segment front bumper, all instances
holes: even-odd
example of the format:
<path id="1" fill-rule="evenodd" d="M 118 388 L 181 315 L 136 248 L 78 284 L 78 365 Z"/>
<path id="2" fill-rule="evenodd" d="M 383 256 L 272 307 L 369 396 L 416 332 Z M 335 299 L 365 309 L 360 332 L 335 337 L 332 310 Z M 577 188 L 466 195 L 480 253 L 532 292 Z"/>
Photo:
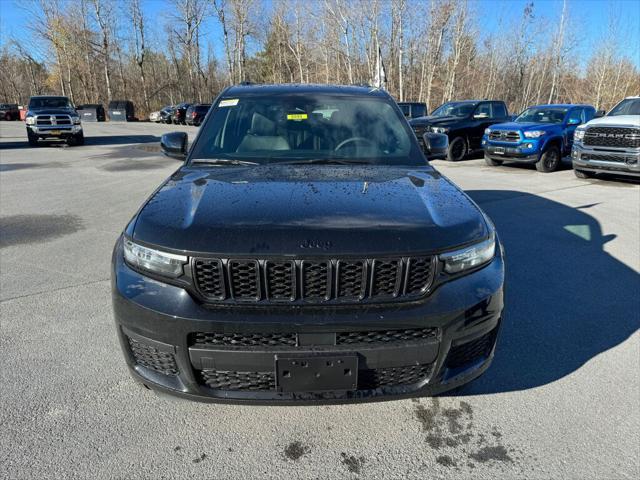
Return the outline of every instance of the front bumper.
<path id="1" fill-rule="evenodd" d="M 31 133 L 41 138 L 64 138 L 82 133 L 82 125 L 46 126 L 29 125 L 27 128 Z"/>
<path id="2" fill-rule="evenodd" d="M 494 160 L 511 161 L 525 163 L 535 163 L 539 161 L 540 156 L 538 143 L 538 139 L 532 139 L 521 144 L 516 143 L 498 142 L 489 141 L 485 138 L 482 142 L 482 146 L 486 156 Z"/>
<path id="3" fill-rule="evenodd" d="M 473 273 L 441 285 L 423 301 L 388 306 L 278 307 L 204 307 L 181 288 L 159 282 L 135 271 L 123 262 L 121 240 L 113 251 L 112 294 L 117 333 L 129 368 L 135 379 L 151 388 L 196 400 L 279 404 L 359 401 L 432 395 L 457 387 L 476 378 L 488 368 L 492 359 L 503 310 L 504 264 L 499 250 L 492 263 Z M 350 389 L 314 391 L 286 391 L 275 364 L 283 358 L 299 357 L 302 361 L 314 359 L 357 359 L 357 379 Z"/>
<path id="4" fill-rule="evenodd" d="M 640 149 L 604 148 L 592 148 L 579 144 L 574 144 L 571 155 L 574 169 L 595 172 L 605 172 L 640 177 Z"/>

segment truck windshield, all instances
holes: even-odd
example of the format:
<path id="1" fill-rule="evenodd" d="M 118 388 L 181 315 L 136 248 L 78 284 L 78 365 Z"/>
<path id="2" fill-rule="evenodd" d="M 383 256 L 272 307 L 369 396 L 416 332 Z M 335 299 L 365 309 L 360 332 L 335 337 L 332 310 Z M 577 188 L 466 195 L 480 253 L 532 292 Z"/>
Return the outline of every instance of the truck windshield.
<path id="1" fill-rule="evenodd" d="M 29 103 L 29 109 L 40 108 L 73 108 L 69 100 L 65 97 L 42 97 L 40 98 L 32 98 Z"/>
<path id="2" fill-rule="evenodd" d="M 608 116 L 633 115 L 640 115 L 640 98 L 630 98 L 622 101 L 611 110 L 607 115 Z"/>
<path id="3" fill-rule="evenodd" d="M 463 118 L 468 116 L 472 113 L 475 108 L 476 104 L 475 103 L 461 102 L 449 102 L 442 105 L 435 110 L 432 114 L 432 116 L 440 117 L 451 116 Z"/>
<path id="4" fill-rule="evenodd" d="M 207 123 L 203 127 L 190 155 L 192 163 L 211 161 L 248 161 L 259 164 L 307 162 L 366 163 L 384 165 L 425 165 L 426 161 L 408 125 L 389 99 L 358 96 L 339 96 L 319 94 L 277 94 L 273 95 L 253 95 L 220 99 Z"/>
<path id="5" fill-rule="evenodd" d="M 520 123 L 539 123 L 558 124 L 562 123 L 568 110 L 567 108 L 534 107 L 526 110 L 519 116 L 516 118 L 515 122 Z"/>

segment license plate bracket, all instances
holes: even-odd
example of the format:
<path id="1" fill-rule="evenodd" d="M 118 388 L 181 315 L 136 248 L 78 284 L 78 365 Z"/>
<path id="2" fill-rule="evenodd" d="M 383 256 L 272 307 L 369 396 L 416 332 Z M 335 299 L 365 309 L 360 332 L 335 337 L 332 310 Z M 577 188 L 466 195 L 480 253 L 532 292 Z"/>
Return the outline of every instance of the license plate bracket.
<path id="1" fill-rule="evenodd" d="M 358 357 L 356 353 L 334 355 L 325 354 L 313 355 L 275 355 L 276 386 L 280 392 L 311 392 L 334 391 L 348 391 L 357 389 L 358 365 Z"/>
<path id="2" fill-rule="evenodd" d="M 494 147 L 493 152 L 493 153 L 498 154 L 504 154 L 505 152 L 505 148 L 503 147 Z"/>
<path id="3" fill-rule="evenodd" d="M 48 135 L 57 136 L 61 134 L 61 131 L 59 130 L 50 130 L 46 133 L 50 134 Z"/>

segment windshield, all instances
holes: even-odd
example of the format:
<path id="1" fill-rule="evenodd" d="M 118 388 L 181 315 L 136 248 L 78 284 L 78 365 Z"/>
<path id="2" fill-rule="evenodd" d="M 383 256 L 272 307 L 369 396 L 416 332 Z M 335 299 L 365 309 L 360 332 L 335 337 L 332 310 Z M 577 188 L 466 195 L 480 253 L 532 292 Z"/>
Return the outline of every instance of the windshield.
<path id="1" fill-rule="evenodd" d="M 558 124 L 562 123 L 568 110 L 567 108 L 547 107 L 534 107 L 526 110 L 519 116 L 516 118 L 515 122 L 520 123 L 531 123 L 529 122 L 537 123 Z"/>
<path id="2" fill-rule="evenodd" d="M 630 98 L 622 101 L 611 110 L 606 116 L 632 115 L 640 115 L 640 98 Z"/>
<path id="3" fill-rule="evenodd" d="M 432 116 L 442 117 L 447 116 L 461 117 L 466 117 L 470 115 L 473 111 L 476 105 L 477 104 L 465 102 L 450 102 L 442 105 L 435 110 L 432 114 Z"/>
<path id="4" fill-rule="evenodd" d="M 41 98 L 32 98 L 29 103 L 29 109 L 50 108 L 73 108 L 73 107 L 69 100 L 65 97 L 45 97 Z"/>
<path id="5" fill-rule="evenodd" d="M 279 95 L 254 95 L 220 100 L 200 133 L 191 153 L 191 162 L 211 160 L 241 160 L 264 164 L 269 163 L 323 160 L 330 159 L 345 162 L 396 165 L 425 165 L 425 161 L 409 127 L 391 102 L 386 99 L 357 96 L 336 96 L 317 94 L 283 94 Z"/>

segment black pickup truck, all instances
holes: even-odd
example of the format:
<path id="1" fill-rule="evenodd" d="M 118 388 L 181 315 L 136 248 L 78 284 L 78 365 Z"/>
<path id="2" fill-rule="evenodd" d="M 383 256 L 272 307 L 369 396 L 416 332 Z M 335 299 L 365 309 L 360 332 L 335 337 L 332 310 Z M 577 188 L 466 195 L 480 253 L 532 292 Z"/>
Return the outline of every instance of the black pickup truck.
<path id="1" fill-rule="evenodd" d="M 39 139 L 64 139 L 68 145 L 84 145 L 84 136 L 80 118 L 69 98 L 62 96 L 35 96 L 30 98 L 28 109 L 25 120 L 29 145 L 37 147 Z"/>
<path id="2" fill-rule="evenodd" d="M 447 154 L 447 161 L 461 161 L 466 155 L 481 148 L 481 142 L 485 129 L 494 124 L 509 121 L 510 119 L 506 105 L 503 101 L 489 100 L 466 100 L 448 102 L 437 108 L 431 115 L 412 119 L 408 121 L 420 140 L 425 132 L 443 133 L 449 137 L 449 148 Z"/>
<path id="3" fill-rule="evenodd" d="M 317 85 L 245 85 L 227 88 L 214 102 L 190 148 L 186 132 L 167 133 L 160 142 L 164 153 L 185 161 L 138 210 L 116 243 L 112 259 L 112 295 L 117 331 L 126 361 L 134 378 L 149 388 L 196 400 L 275 403 L 338 402 L 438 394 L 469 382 L 486 370 L 491 362 L 502 317 L 504 272 L 502 250 L 493 224 L 472 200 L 430 165 L 396 103 L 386 92 L 368 87 Z M 447 143 L 444 134 L 428 133 L 422 137 L 427 150 Z"/>

